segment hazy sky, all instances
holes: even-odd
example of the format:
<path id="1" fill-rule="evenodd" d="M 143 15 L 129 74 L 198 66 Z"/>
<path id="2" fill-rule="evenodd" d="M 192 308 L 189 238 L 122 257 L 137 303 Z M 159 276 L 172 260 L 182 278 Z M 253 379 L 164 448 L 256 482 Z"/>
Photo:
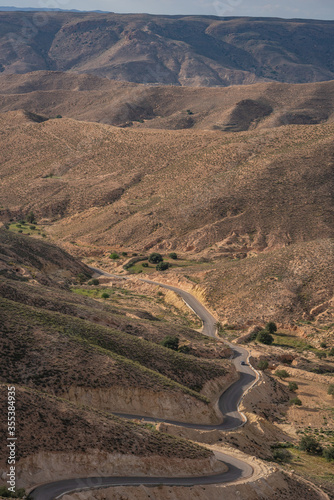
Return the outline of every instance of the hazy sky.
<path id="1" fill-rule="evenodd" d="M 122 13 L 141 13 L 145 12 L 155 14 L 194 14 L 228 16 L 253 16 L 295 18 L 334 19 L 334 0 L 281 0 L 277 1 L 263 0 L 121 0 L 15 0 L 0 0 L 0 5 L 23 7 L 54 7 L 66 9 L 93 10 L 97 9 Z"/>

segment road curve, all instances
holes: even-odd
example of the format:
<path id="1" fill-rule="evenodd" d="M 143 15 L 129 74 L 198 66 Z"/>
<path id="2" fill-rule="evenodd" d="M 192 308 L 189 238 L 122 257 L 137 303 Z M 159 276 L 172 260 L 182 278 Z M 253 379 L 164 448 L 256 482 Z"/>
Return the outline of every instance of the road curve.
<path id="1" fill-rule="evenodd" d="M 215 452 L 216 458 L 228 465 L 228 471 L 224 473 L 197 477 L 122 477 L 96 477 L 71 479 L 54 482 L 39 486 L 31 491 L 28 498 L 34 500 L 54 500 L 69 492 L 116 486 L 162 485 L 177 486 L 186 486 L 219 484 L 232 482 L 252 476 L 253 468 L 246 462 L 220 452 Z M 244 348 L 230 344 L 234 354 L 233 361 L 240 375 L 239 380 L 230 386 L 222 395 L 219 400 L 219 408 L 224 418 L 223 424 L 209 425 L 189 424 L 176 421 L 169 421 L 164 419 L 148 418 L 147 420 L 164 422 L 189 428 L 194 428 L 202 430 L 231 430 L 243 426 L 246 420 L 238 410 L 239 404 L 243 395 L 256 381 L 255 371 L 248 364 L 248 353 Z M 215 319 L 205 307 L 191 294 L 175 287 L 149 280 L 141 279 L 142 281 L 163 287 L 178 293 L 187 304 L 201 319 L 203 323 L 202 333 L 215 338 Z M 95 268 L 90 268 L 98 274 L 108 277 L 124 279 L 129 278 L 110 274 Z M 139 415 L 116 414 L 131 419 L 137 418 L 142 420 L 146 419 Z M 241 361 L 247 363 L 246 365 L 241 365 Z"/>

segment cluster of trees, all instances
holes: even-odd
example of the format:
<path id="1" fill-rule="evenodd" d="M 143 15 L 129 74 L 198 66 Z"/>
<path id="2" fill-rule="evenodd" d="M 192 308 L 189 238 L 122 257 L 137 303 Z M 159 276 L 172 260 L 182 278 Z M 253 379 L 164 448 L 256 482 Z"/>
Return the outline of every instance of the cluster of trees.
<path id="1" fill-rule="evenodd" d="M 271 335 L 277 331 L 277 325 L 273 322 L 268 322 L 265 327 L 264 329 L 257 333 L 256 338 L 257 341 L 266 345 L 271 345 L 274 341 L 274 337 Z"/>
<path id="2" fill-rule="evenodd" d="M 156 270 L 160 271 L 164 271 L 168 269 L 170 266 L 169 262 L 164 261 L 163 256 L 159 253 L 155 252 L 151 254 L 150 255 L 148 259 L 149 263 L 154 264 L 156 264 Z M 169 253 L 169 257 L 174 260 L 178 259 L 177 258 L 177 254 L 174 252 L 170 254 Z"/>

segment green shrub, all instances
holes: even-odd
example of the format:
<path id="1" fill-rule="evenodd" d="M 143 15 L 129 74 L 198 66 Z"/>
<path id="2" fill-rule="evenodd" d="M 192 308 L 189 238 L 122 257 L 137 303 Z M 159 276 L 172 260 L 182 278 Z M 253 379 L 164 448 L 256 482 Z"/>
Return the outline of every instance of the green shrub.
<path id="1" fill-rule="evenodd" d="M 328 351 L 328 356 L 334 357 L 334 348 L 331 348 L 329 352 Z"/>
<path id="2" fill-rule="evenodd" d="M 321 342 L 320 347 L 326 349 L 327 347 L 327 346 L 326 342 Z"/>
<path id="3" fill-rule="evenodd" d="M 301 406 L 302 405 L 302 401 L 297 397 L 292 399 L 289 402 L 290 406 L 291 405 Z"/>
<path id="4" fill-rule="evenodd" d="M 330 462 L 330 461 L 334 460 L 334 446 L 328 446 L 330 447 L 326 447 L 323 451 L 323 456 L 326 460 Z"/>
<path id="5" fill-rule="evenodd" d="M 178 258 L 176 253 L 174 252 L 173 252 L 169 254 L 169 257 L 174 260 L 176 260 Z"/>
<path id="6" fill-rule="evenodd" d="M 110 259 L 115 260 L 119 259 L 119 255 L 115 252 L 112 252 L 109 256 Z"/>
<path id="7" fill-rule="evenodd" d="M 145 261 L 142 265 L 142 267 L 147 268 L 149 267 L 148 263 L 146 262 Z"/>
<path id="8" fill-rule="evenodd" d="M 163 261 L 163 258 L 161 254 L 155 252 L 149 255 L 148 261 L 153 264 L 157 264 Z"/>
<path id="9" fill-rule="evenodd" d="M 96 286 L 99 285 L 99 280 L 95 278 L 91 280 L 88 282 L 88 285 L 92 285 Z"/>
<path id="10" fill-rule="evenodd" d="M 257 341 L 266 345 L 270 345 L 273 343 L 274 339 L 270 333 L 266 330 L 262 330 L 257 334 L 256 339 Z"/>
<path id="11" fill-rule="evenodd" d="M 289 383 L 288 387 L 289 391 L 294 392 L 298 389 L 298 384 L 295 382 L 289 382 Z"/>
<path id="12" fill-rule="evenodd" d="M 189 346 L 185 345 L 181 346 L 179 346 L 181 347 L 177 350 L 181 353 L 185 354 L 189 354 L 191 350 Z"/>
<path id="13" fill-rule="evenodd" d="M 333 397 L 334 397 L 334 384 L 330 384 L 328 388 L 328 389 L 327 393 Z"/>
<path id="14" fill-rule="evenodd" d="M 287 463 L 288 462 L 292 459 L 292 454 L 286 449 L 278 448 L 273 451 L 273 457 L 275 461 Z"/>
<path id="15" fill-rule="evenodd" d="M 159 271 L 163 271 L 167 270 L 170 266 L 168 262 L 159 262 L 156 266 L 156 270 Z"/>
<path id="16" fill-rule="evenodd" d="M 62 115 L 58 114 L 58 116 L 57 114 L 55 118 L 57 119 L 61 119 L 62 117 Z"/>
<path id="17" fill-rule="evenodd" d="M 283 369 L 284 370 L 276 370 L 275 374 L 278 378 L 282 379 L 290 377 L 290 375 L 287 371 Z"/>
<path id="18" fill-rule="evenodd" d="M 193 112 L 189 109 L 186 110 L 186 111 L 188 115 L 193 115 Z"/>
<path id="19" fill-rule="evenodd" d="M 20 229 L 19 228 L 18 233 L 23 233 L 22 229 Z"/>
<path id="20" fill-rule="evenodd" d="M 275 333 L 276 331 L 277 333 L 277 325 L 273 322 L 268 322 L 265 327 L 265 330 L 271 334 Z"/>
<path id="21" fill-rule="evenodd" d="M 161 345 L 172 350 L 177 351 L 178 351 L 179 345 L 179 338 L 176 336 L 167 336 L 161 341 Z"/>
<path id="22" fill-rule="evenodd" d="M 80 273 L 77 275 L 77 279 L 81 284 L 86 282 L 88 279 L 88 278 L 84 273 Z"/>
<path id="23" fill-rule="evenodd" d="M 323 449 L 319 442 L 312 436 L 307 435 L 302 437 L 299 443 L 299 446 L 300 450 L 305 451 L 310 454 L 317 455 L 321 455 L 323 451 Z"/>
<path id="24" fill-rule="evenodd" d="M 324 352 L 317 352 L 315 353 L 316 355 L 319 359 L 323 359 L 327 357 L 327 354 Z"/>
<path id="25" fill-rule="evenodd" d="M 104 300 L 105 299 L 110 298 L 110 294 L 106 292 L 103 292 L 101 296 Z"/>
<path id="26" fill-rule="evenodd" d="M 123 251 L 121 254 L 121 255 L 125 257 L 126 255 L 127 257 L 128 253 Z"/>
<path id="27" fill-rule="evenodd" d="M 263 360 L 263 359 L 259 361 L 257 367 L 260 370 L 266 370 L 268 368 L 269 364 L 267 360 Z"/>
<path id="28" fill-rule="evenodd" d="M 34 225 L 30 225 L 29 228 L 31 230 L 35 230 L 36 228 L 36 226 Z"/>

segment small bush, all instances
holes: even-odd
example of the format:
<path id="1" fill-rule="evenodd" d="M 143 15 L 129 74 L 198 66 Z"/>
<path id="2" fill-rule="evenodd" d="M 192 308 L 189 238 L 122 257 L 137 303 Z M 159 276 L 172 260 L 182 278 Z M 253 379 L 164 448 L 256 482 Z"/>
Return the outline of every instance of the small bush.
<path id="1" fill-rule="evenodd" d="M 295 398 L 290 400 L 289 403 L 292 407 L 292 405 L 300 406 L 302 405 L 302 401 L 297 397 Z"/>
<path id="2" fill-rule="evenodd" d="M 334 446 L 329 446 L 331 447 L 326 447 L 323 451 L 323 456 L 326 460 L 330 462 L 330 461 L 334 460 Z"/>
<path id="3" fill-rule="evenodd" d="M 305 451 L 310 454 L 318 455 L 322 455 L 323 449 L 319 442 L 313 437 L 311 436 L 303 436 L 299 442 L 299 446 L 300 450 Z"/>
<path id="4" fill-rule="evenodd" d="M 328 356 L 334 357 L 334 348 L 331 348 L 328 353 Z"/>
<path id="5" fill-rule="evenodd" d="M 127 257 L 128 253 L 123 251 L 121 254 L 121 255 L 125 257 L 126 255 Z"/>
<path id="6" fill-rule="evenodd" d="M 324 352 L 316 352 L 316 356 L 320 359 L 323 359 L 327 357 L 327 354 Z"/>
<path id="7" fill-rule="evenodd" d="M 157 253 L 153 252 L 155 253 L 150 254 L 148 261 L 153 264 L 157 264 L 163 261 L 163 258 L 161 254 Z"/>
<path id="8" fill-rule="evenodd" d="M 23 233 L 22 229 L 20 229 L 19 228 L 18 233 Z"/>
<path id="9" fill-rule="evenodd" d="M 278 448 L 273 451 L 273 457 L 275 461 L 287 463 L 288 462 L 292 459 L 292 454 L 286 449 Z"/>
<path id="10" fill-rule="evenodd" d="M 289 391 L 294 392 L 298 389 L 298 384 L 295 382 L 289 382 L 289 383 L 288 387 Z"/>
<path id="11" fill-rule="evenodd" d="M 327 343 L 325 342 L 321 342 L 320 347 L 326 349 L 327 347 Z"/>
<path id="12" fill-rule="evenodd" d="M 186 111 L 188 115 L 193 115 L 193 112 L 189 109 L 186 110 Z"/>
<path id="13" fill-rule="evenodd" d="M 273 343 L 274 339 L 270 333 L 266 330 L 262 330 L 257 334 L 256 339 L 257 341 L 266 345 L 270 345 Z"/>
<path id="14" fill-rule="evenodd" d="M 261 370 L 266 370 L 268 368 L 269 364 L 267 360 L 260 360 L 257 366 L 258 369 Z"/>
<path id="15" fill-rule="evenodd" d="M 176 253 L 174 252 L 173 252 L 169 254 L 169 257 L 174 260 L 177 260 L 178 257 Z"/>
<path id="16" fill-rule="evenodd" d="M 57 119 L 61 119 L 62 117 L 62 115 L 58 114 L 58 116 L 57 114 L 55 118 Z"/>
<path id="17" fill-rule="evenodd" d="M 167 270 L 170 266 L 168 262 L 159 262 L 156 266 L 156 270 L 159 271 L 163 271 Z"/>
<path id="18" fill-rule="evenodd" d="M 147 268 L 149 267 L 148 263 L 146 262 L 145 261 L 142 265 L 142 267 Z"/>
<path id="19" fill-rule="evenodd" d="M 290 375 L 287 371 L 283 369 L 284 370 L 276 370 L 275 374 L 278 378 L 283 379 L 290 377 Z"/>
<path id="20" fill-rule="evenodd" d="M 110 294 L 106 292 L 103 292 L 101 296 L 104 300 L 105 299 L 110 298 Z"/>
<path id="21" fill-rule="evenodd" d="M 191 350 L 189 346 L 185 345 L 182 346 L 177 350 L 181 353 L 185 354 L 189 354 Z"/>
<path id="22" fill-rule="evenodd" d="M 84 273 L 80 273 L 77 275 L 77 279 L 81 284 L 86 282 L 88 279 L 88 278 Z"/>
<path id="23" fill-rule="evenodd" d="M 119 259 L 119 255 L 115 252 L 112 252 L 109 256 L 110 259 L 115 260 Z"/>
<path id="24" fill-rule="evenodd" d="M 172 350 L 177 351 L 179 347 L 179 338 L 176 336 L 167 336 L 162 340 L 161 345 Z"/>
<path id="25" fill-rule="evenodd" d="M 88 282 L 88 285 L 95 286 L 99 285 L 99 280 L 95 278 L 91 280 Z"/>
<path id="26" fill-rule="evenodd" d="M 36 226 L 34 225 L 30 225 L 29 228 L 31 230 L 35 230 L 36 228 Z"/>

